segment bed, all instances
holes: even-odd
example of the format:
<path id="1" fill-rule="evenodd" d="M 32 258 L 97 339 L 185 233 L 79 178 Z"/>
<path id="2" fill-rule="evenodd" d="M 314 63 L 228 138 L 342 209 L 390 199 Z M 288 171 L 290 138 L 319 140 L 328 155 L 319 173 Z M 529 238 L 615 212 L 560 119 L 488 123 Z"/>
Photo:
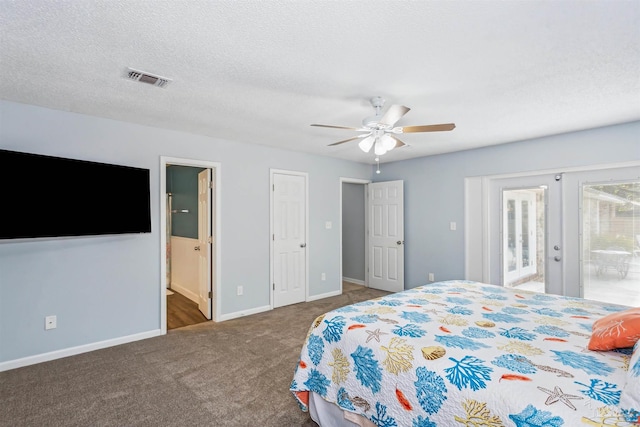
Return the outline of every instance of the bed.
<path id="1" fill-rule="evenodd" d="M 323 427 L 356 425 L 388 427 L 483 426 L 546 426 L 632 426 L 638 421 L 637 400 L 640 389 L 640 367 L 637 330 L 623 344 L 607 342 L 609 350 L 589 350 L 595 337 L 594 323 L 638 309 L 575 298 L 524 291 L 471 281 L 445 281 L 431 284 L 343 307 L 319 316 L 310 326 L 290 388 L 302 411 L 309 411 L 313 420 Z M 617 322 L 617 331 L 610 323 L 596 335 L 605 340 L 624 328 Z"/>

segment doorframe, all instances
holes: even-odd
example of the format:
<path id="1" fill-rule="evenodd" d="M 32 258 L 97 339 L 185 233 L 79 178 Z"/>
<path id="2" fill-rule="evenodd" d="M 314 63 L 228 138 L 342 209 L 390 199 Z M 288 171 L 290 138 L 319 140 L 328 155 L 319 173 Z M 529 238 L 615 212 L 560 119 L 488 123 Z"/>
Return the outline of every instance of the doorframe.
<path id="1" fill-rule="evenodd" d="M 364 216 L 363 220 L 365 225 L 364 260 L 365 261 L 364 282 L 365 287 L 369 287 L 369 276 L 368 272 L 369 266 L 368 251 L 369 235 L 368 231 L 369 227 L 368 198 L 368 186 L 372 181 L 370 180 L 344 177 L 340 177 L 339 182 L 339 259 L 340 295 L 343 291 L 342 281 L 343 283 L 343 242 L 342 238 L 343 222 L 343 183 L 360 184 L 364 186 Z"/>
<path id="2" fill-rule="evenodd" d="M 274 218 L 274 208 L 273 204 L 274 198 L 274 174 L 281 174 L 297 176 L 301 176 L 305 178 L 305 239 L 306 244 L 305 257 L 305 302 L 309 301 L 309 252 L 310 248 L 309 241 L 309 176 L 308 172 L 269 168 L 269 236 L 274 236 L 274 230 L 273 224 Z M 274 309 L 274 290 L 273 286 L 274 282 L 274 243 L 272 238 L 269 242 L 269 287 L 270 309 Z"/>
<path id="3" fill-rule="evenodd" d="M 165 199 L 166 195 L 166 167 L 172 165 L 212 169 L 216 184 L 214 190 L 213 198 L 215 202 L 215 208 L 212 212 L 212 221 L 214 221 L 213 236 L 214 236 L 215 270 L 211 277 L 213 284 L 212 288 L 214 299 L 212 309 L 212 321 L 220 322 L 221 310 L 221 240 L 221 178 L 221 163 L 203 160 L 160 156 L 160 242 L 160 324 L 161 334 L 167 334 L 166 273 L 166 226 L 167 216 Z"/>

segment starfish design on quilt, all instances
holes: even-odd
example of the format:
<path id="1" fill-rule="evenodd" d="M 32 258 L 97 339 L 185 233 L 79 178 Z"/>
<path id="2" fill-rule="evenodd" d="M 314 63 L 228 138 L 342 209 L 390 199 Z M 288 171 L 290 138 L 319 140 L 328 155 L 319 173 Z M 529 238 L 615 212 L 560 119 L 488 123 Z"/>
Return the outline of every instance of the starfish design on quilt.
<path id="1" fill-rule="evenodd" d="M 570 399 L 583 399 L 583 397 L 574 395 L 566 394 L 556 385 L 553 391 L 539 386 L 537 388 L 550 396 L 545 401 L 545 405 L 550 405 L 555 403 L 559 401 L 563 403 L 572 409 L 576 411 L 576 407 L 571 403 Z"/>
<path id="2" fill-rule="evenodd" d="M 374 339 L 378 342 L 380 342 L 380 335 L 385 335 L 388 333 L 382 332 L 381 332 L 379 328 L 374 331 L 366 330 L 365 331 L 369 335 L 366 340 L 366 344 L 367 343 L 371 340 Z"/>

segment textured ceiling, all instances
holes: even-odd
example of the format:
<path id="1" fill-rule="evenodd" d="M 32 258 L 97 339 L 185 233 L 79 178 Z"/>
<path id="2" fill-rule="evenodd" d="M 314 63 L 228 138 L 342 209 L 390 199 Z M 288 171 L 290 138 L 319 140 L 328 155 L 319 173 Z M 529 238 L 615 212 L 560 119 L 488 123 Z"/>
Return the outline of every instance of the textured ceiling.
<path id="1" fill-rule="evenodd" d="M 370 163 L 374 156 L 360 152 L 356 141 L 329 148 L 328 144 L 357 135 L 353 131 L 310 127 L 311 123 L 358 127 L 362 119 L 375 113 L 368 99 L 378 95 L 386 98 L 386 105 L 401 104 L 411 107 L 398 126 L 456 122 L 455 131 L 400 135 L 408 145 L 384 155 L 382 162 L 462 150 L 613 124 L 640 120 L 640 1 L 605 0 L 507 1 L 407 1 L 389 0 L 343 1 L 84 0 L 50 1 L 40 0 L 20 1 L 0 0 L 0 99 L 233 140 L 268 145 Z M 127 66 L 173 80 L 164 89 L 123 78 Z"/>

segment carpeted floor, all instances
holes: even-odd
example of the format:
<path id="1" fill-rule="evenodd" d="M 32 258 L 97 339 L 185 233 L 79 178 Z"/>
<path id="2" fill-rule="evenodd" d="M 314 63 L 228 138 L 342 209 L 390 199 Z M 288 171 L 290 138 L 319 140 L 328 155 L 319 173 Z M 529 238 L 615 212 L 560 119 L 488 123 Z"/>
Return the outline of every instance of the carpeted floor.
<path id="1" fill-rule="evenodd" d="M 190 425 L 215 426 L 270 427 L 317 426 L 306 413 L 302 412 L 288 390 L 304 339 L 312 321 L 320 314 L 345 305 L 381 296 L 388 293 L 345 283 L 343 295 L 279 308 L 267 312 L 219 323 L 209 322 L 169 331 L 166 335 L 0 373 L 0 426 L 185 426 Z"/>

